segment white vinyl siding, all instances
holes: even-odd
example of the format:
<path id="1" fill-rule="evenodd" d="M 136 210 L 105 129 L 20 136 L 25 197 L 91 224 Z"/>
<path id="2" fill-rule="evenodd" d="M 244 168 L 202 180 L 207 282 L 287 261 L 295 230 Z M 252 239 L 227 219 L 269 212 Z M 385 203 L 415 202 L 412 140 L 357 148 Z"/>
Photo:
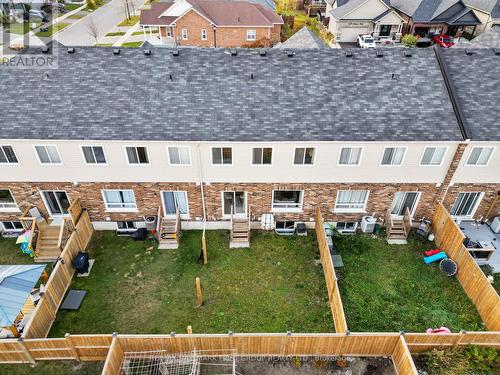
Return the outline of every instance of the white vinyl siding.
<path id="1" fill-rule="evenodd" d="M 294 165 L 313 165 L 314 163 L 315 152 L 315 148 L 309 147 L 305 148 L 301 147 L 302 148 L 295 148 L 294 157 Z"/>
<path id="2" fill-rule="evenodd" d="M 271 165 L 272 163 L 272 148 L 253 148 L 252 151 L 252 164 L 255 165 Z"/>
<path id="3" fill-rule="evenodd" d="M 420 165 L 437 166 L 441 165 L 445 154 L 446 152 L 446 147 L 426 147 L 422 156 L 422 157 Z"/>
<path id="4" fill-rule="evenodd" d="M 382 158 L 381 165 L 401 165 L 405 154 L 405 150 L 407 150 L 403 147 L 388 147 L 384 149 L 383 157 Z"/>
<path id="5" fill-rule="evenodd" d="M 136 210 L 137 208 L 135 197 L 133 190 L 103 190 L 102 192 L 106 209 L 111 210 L 124 210 L 122 211 L 131 210 Z"/>
<path id="6" fill-rule="evenodd" d="M 215 165 L 231 165 L 232 163 L 232 148 L 230 147 L 213 147 L 212 150 L 212 164 Z"/>
<path id="7" fill-rule="evenodd" d="M 17 164 L 18 160 L 16 155 L 12 146 L 7 145 L 3 145 L 1 146 L 0 147 L 0 163 L 3 164 Z"/>
<path id="8" fill-rule="evenodd" d="M 52 145 L 36 145 L 35 147 L 36 153 L 37 151 L 38 158 L 41 164 L 55 164 L 59 165 L 62 164 L 62 160 L 60 156 L 59 152 L 56 146 Z"/>
<path id="9" fill-rule="evenodd" d="M 149 159 L 147 149 L 146 147 L 127 146 L 126 149 L 127 156 L 129 164 L 136 165 L 145 164 L 149 164 Z"/>
<path id="10" fill-rule="evenodd" d="M 369 191 L 365 190 L 338 190 L 336 200 L 334 211 L 351 212 L 364 212 L 366 205 L 369 193 Z"/>
<path id="11" fill-rule="evenodd" d="M 299 190 L 277 190 L 273 192 L 272 209 L 276 211 L 295 211 L 302 210 L 303 198 L 303 191 Z"/>
<path id="12" fill-rule="evenodd" d="M 169 163 L 172 165 L 190 165 L 191 163 L 190 148 L 187 146 L 180 146 L 176 147 L 173 146 L 168 148 Z"/>
<path id="13" fill-rule="evenodd" d="M 483 193 L 479 192 L 460 192 L 457 197 L 453 206 L 450 213 L 452 216 L 469 217 L 473 216 L 480 201 L 482 197 Z"/>
<path id="14" fill-rule="evenodd" d="M 103 147 L 101 146 L 82 146 L 82 150 L 84 158 L 86 164 L 105 164 L 107 163 Z"/>
<path id="15" fill-rule="evenodd" d="M 488 164 L 489 160 L 493 152 L 494 147 L 473 147 L 471 151 L 467 160 L 466 165 L 483 166 L 489 165 Z"/>
<path id="16" fill-rule="evenodd" d="M 362 148 L 360 147 L 342 147 L 340 153 L 338 165 L 359 165 L 361 156 Z"/>

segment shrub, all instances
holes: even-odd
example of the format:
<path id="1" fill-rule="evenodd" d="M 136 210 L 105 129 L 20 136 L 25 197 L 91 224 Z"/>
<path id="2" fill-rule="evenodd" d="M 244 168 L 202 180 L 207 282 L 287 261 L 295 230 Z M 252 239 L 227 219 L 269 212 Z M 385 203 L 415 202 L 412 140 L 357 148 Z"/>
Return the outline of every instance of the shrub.
<path id="1" fill-rule="evenodd" d="M 405 34 L 401 39 L 402 43 L 406 46 L 409 47 L 413 47 L 416 45 L 417 41 L 417 37 L 411 34 Z"/>
<path id="2" fill-rule="evenodd" d="M 435 375 L 446 375 L 465 374 L 463 375 L 491 374 L 495 366 L 495 362 L 497 358 L 497 353 L 495 349 L 491 348 L 482 348 L 475 346 L 469 346 L 466 348 L 462 348 L 453 350 L 445 349 L 434 349 L 425 356 L 424 365 L 429 373 Z"/>

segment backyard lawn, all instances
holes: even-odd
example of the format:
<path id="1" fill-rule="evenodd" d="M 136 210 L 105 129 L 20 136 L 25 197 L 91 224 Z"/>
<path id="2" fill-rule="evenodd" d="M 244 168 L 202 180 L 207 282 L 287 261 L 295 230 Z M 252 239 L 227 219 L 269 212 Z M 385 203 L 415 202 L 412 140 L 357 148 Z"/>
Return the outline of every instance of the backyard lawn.
<path id="1" fill-rule="evenodd" d="M 34 264 L 33 259 L 28 255 L 22 253 L 20 249 L 20 245 L 16 244 L 16 238 L 10 238 L 6 239 L 0 236 L 0 265 L 6 265 L 29 264 Z"/>
<path id="2" fill-rule="evenodd" d="M 314 236 L 310 233 L 307 237 L 281 237 L 272 233 L 252 232 L 251 249 L 229 249 L 229 233 L 225 231 L 207 231 L 208 265 L 203 266 L 197 262 L 201 246 L 201 231 L 183 231 L 180 246 L 179 250 L 158 250 L 155 241 L 135 242 L 127 237 L 118 237 L 110 232 L 96 232 L 89 250 L 96 261 L 89 278 L 74 278 L 72 289 L 86 289 L 88 293 L 79 311 L 59 311 L 49 336 L 60 337 L 67 333 L 134 333 L 155 334 L 175 332 L 185 333 L 188 325 L 192 326 L 194 333 L 255 332 L 334 332 L 322 267 L 316 260 L 319 256 Z M 196 308 L 195 277 L 201 278 L 205 306 Z"/>
<path id="3" fill-rule="evenodd" d="M 77 375 L 92 375 L 101 374 L 103 367 L 103 362 L 81 362 L 81 363 L 70 361 L 38 361 L 34 367 L 32 367 L 28 364 L 0 364 L 0 371 L 2 374 L 15 375 L 26 375 L 35 373 L 38 375 L 62 375 L 66 374 Z"/>
<path id="4" fill-rule="evenodd" d="M 480 318 L 474 306 L 456 279 L 448 277 L 441 273 L 437 264 L 425 265 L 422 259 L 422 251 L 434 248 L 432 242 L 422 242 L 414 238 L 410 238 L 407 245 L 389 245 L 384 238 L 373 238 L 363 235 L 335 237 L 334 242 L 343 258 L 344 265 L 343 274 L 339 284 L 348 326 L 351 331 L 393 331 L 422 332 L 429 328 L 445 326 L 455 332 L 461 329 L 475 331 L 484 329 Z"/>

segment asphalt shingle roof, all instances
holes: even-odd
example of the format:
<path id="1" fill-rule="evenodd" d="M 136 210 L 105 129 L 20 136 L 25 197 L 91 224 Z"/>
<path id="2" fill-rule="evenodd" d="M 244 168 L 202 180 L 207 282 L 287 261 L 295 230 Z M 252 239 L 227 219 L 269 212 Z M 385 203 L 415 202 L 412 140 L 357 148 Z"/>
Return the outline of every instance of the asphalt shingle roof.
<path id="1" fill-rule="evenodd" d="M 111 48 L 83 47 L 69 55 L 63 48 L 55 59 L 59 69 L 30 69 L 0 68 L 0 111 L 3 125 L 0 137 L 8 139 L 148 140 L 169 141 L 450 141 L 463 139 L 434 52 L 430 49 L 412 49 L 413 57 L 404 57 L 402 49 L 385 49 L 383 57 L 377 57 L 374 50 L 353 49 L 353 57 L 347 57 L 342 49 L 297 50 L 292 58 L 285 50 L 269 49 L 264 57 L 255 49 L 239 49 L 236 57 L 223 49 L 181 49 L 178 56 L 173 56 L 172 50 L 164 48 L 153 49 L 151 56 L 145 56 L 141 49 L 122 49 L 120 55 L 114 55 Z"/>
<path id="2" fill-rule="evenodd" d="M 465 117 L 465 123 L 473 140 L 484 141 L 500 141 L 500 108 L 499 104 L 500 92 L 500 55 L 496 55 L 493 50 L 480 48 L 471 50 L 473 55 L 466 55 L 465 49 L 455 48 L 443 49 L 443 54 L 448 67 L 449 73 Z"/>
<path id="3" fill-rule="evenodd" d="M 311 49 L 319 49 L 328 48 L 326 44 L 313 32 L 305 26 L 298 31 L 289 38 L 285 42 L 277 44 L 274 48 L 282 48 Z"/>

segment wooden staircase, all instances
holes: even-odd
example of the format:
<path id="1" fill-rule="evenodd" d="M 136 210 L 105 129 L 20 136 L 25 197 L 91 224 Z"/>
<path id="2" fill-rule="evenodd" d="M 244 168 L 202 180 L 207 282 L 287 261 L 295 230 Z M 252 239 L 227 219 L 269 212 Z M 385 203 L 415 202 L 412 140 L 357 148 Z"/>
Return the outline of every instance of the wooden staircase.
<path id="1" fill-rule="evenodd" d="M 390 208 L 386 214 L 386 226 L 387 242 L 391 244 L 407 244 L 407 238 L 411 229 L 412 223 L 411 216 L 408 208 L 406 208 L 405 213 L 402 219 L 397 219 L 393 218 Z"/>
<path id="2" fill-rule="evenodd" d="M 236 218 L 231 214 L 231 225 L 230 244 L 230 248 L 246 248 L 250 247 L 250 219 L 251 215 L 250 210 L 250 206 L 248 206 L 248 214 L 246 218 Z"/>
<path id="3" fill-rule="evenodd" d="M 177 249 L 179 245 L 180 232 L 181 226 L 180 214 L 178 210 L 175 218 L 169 218 L 161 216 L 162 210 L 160 206 L 158 213 L 157 237 L 159 244 L 159 249 Z"/>
<path id="4" fill-rule="evenodd" d="M 42 227 L 41 225 L 35 248 L 36 250 L 35 262 L 49 262 L 54 261 L 61 255 L 62 249 L 59 244 L 60 227 L 55 226 L 51 226 L 45 223 Z"/>

